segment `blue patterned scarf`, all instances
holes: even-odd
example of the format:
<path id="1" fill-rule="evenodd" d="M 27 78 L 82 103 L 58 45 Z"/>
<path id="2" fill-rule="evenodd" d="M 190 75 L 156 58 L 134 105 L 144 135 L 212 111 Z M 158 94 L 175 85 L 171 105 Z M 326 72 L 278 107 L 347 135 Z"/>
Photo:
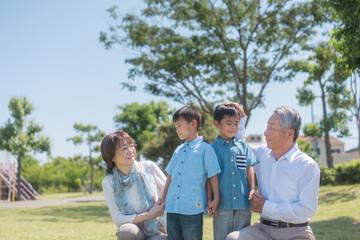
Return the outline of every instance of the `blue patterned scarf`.
<path id="1" fill-rule="evenodd" d="M 123 214 L 130 215 L 143 213 L 149 211 L 153 207 L 155 198 L 155 190 L 150 185 L 143 171 L 139 168 L 138 163 L 134 163 L 130 172 L 129 176 L 127 176 L 118 171 L 117 167 L 115 167 L 112 177 L 113 177 L 113 187 L 115 194 L 116 200 L 119 206 L 120 210 Z M 131 204 L 131 196 L 127 196 L 127 190 L 134 185 L 136 185 L 141 196 L 140 200 L 140 204 L 142 207 L 141 211 L 136 212 Z M 158 227 L 159 224 L 158 219 L 160 218 L 155 218 L 144 222 L 145 229 L 142 229 L 146 236 L 151 236 L 156 235 L 161 233 Z"/>

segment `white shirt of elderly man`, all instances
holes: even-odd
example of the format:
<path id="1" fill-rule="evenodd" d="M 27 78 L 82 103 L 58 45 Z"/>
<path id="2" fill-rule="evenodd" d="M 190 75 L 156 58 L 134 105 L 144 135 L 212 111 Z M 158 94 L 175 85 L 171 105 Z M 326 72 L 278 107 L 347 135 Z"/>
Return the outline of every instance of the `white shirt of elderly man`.
<path id="1" fill-rule="evenodd" d="M 301 117 L 296 109 L 288 107 L 277 107 L 267 122 L 267 127 L 264 133 L 267 145 L 252 148 L 260 163 L 254 166 L 258 185 L 258 191 L 251 200 L 252 211 L 260 213 L 260 223 L 256 223 L 241 230 L 229 234 L 226 239 L 229 240 L 252 239 L 256 240 L 267 239 L 315 239 L 309 224 L 310 218 L 315 215 L 318 201 L 318 195 L 320 176 L 320 171 L 316 162 L 306 154 L 300 151 L 296 142 L 301 126 Z M 241 139 L 244 137 L 244 124 L 242 121 L 237 137 Z"/>

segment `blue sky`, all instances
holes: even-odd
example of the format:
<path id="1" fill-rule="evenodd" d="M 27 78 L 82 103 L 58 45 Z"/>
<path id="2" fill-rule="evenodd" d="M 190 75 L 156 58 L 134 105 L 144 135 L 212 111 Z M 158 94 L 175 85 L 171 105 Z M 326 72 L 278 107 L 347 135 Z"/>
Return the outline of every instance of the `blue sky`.
<path id="1" fill-rule="evenodd" d="M 126 80 L 129 67 L 123 61 L 132 52 L 125 48 L 117 47 L 109 51 L 105 49 L 98 39 L 100 31 L 106 30 L 110 23 L 106 10 L 117 3 L 121 12 L 131 12 L 138 11 L 141 4 L 140 0 L 126 1 L 102 0 L 52 1 L 38 0 L 26 1 L 14 0 L 10 1 L 0 1 L 0 125 L 3 125 L 10 116 L 7 106 L 11 96 L 26 96 L 36 108 L 31 117 L 44 126 L 43 133 L 51 138 L 53 156 L 71 156 L 75 154 L 87 154 L 86 147 L 76 147 L 65 139 L 75 135 L 73 128 L 73 123 L 93 124 L 108 133 L 116 130 L 112 118 L 119 113 L 116 106 L 136 102 L 144 103 L 153 100 L 157 101 L 164 99 L 144 93 L 141 88 L 136 92 L 130 92 L 122 89 L 119 83 Z M 302 116 L 304 123 L 312 121 L 310 107 L 299 107 L 295 98 L 296 87 L 302 85 L 302 79 L 298 78 L 294 82 L 281 84 L 274 83 L 269 86 L 265 93 L 266 97 L 266 108 L 254 111 L 247 129 L 247 133 L 262 134 L 265 129 L 267 119 L 271 114 L 274 108 L 281 105 L 287 105 L 298 109 Z M 357 143 L 357 135 L 344 139 L 346 149 L 355 147 Z M 321 118 L 321 106 L 319 101 L 314 105 L 315 119 Z M 356 127 L 353 122 L 350 126 L 352 132 L 356 133 Z M 180 107 L 178 103 L 167 100 L 174 107 Z M 139 79 L 139 86 L 145 80 Z M 39 156 L 45 162 L 45 156 Z M 0 153 L 0 161 L 4 158 Z"/>

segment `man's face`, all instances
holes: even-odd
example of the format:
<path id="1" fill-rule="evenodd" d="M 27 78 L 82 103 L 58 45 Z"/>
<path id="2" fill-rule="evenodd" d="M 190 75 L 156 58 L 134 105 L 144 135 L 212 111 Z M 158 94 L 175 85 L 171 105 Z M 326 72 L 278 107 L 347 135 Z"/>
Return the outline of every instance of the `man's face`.
<path id="1" fill-rule="evenodd" d="M 267 143 L 267 147 L 272 150 L 275 151 L 282 148 L 286 143 L 288 141 L 288 137 L 286 133 L 283 132 L 281 127 L 280 124 L 280 118 L 278 114 L 274 113 L 269 119 L 267 123 L 267 127 L 264 133 L 265 138 Z"/>

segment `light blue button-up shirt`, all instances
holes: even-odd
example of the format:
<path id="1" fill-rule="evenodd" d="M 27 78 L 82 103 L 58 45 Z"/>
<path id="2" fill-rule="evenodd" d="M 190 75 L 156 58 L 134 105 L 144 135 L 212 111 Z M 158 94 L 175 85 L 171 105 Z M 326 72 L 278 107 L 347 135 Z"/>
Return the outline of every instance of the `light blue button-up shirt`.
<path id="1" fill-rule="evenodd" d="M 216 153 L 220 167 L 222 171 L 218 176 L 219 182 L 220 201 L 219 202 L 218 209 L 225 209 L 229 210 L 234 209 L 246 209 L 250 208 L 250 203 L 248 199 L 249 195 L 249 185 L 247 180 L 246 167 L 252 166 L 258 163 L 258 162 L 249 145 L 244 141 L 234 138 L 230 141 L 223 139 L 218 136 L 216 140 L 211 145 L 214 149 Z"/>
<path id="2" fill-rule="evenodd" d="M 210 145 L 203 141 L 203 137 L 199 137 L 191 142 L 184 141 L 186 142 L 177 147 L 168 165 L 165 170 L 172 178 L 168 191 L 166 199 L 165 208 L 166 212 L 171 213 L 175 213 L 189 215 L 197 214 L 203 212 L 207 206 L 206 202 L 206 189 L 205 185 L 207 178 L 213 177 L 221 171 L 214 151 Z"/>

